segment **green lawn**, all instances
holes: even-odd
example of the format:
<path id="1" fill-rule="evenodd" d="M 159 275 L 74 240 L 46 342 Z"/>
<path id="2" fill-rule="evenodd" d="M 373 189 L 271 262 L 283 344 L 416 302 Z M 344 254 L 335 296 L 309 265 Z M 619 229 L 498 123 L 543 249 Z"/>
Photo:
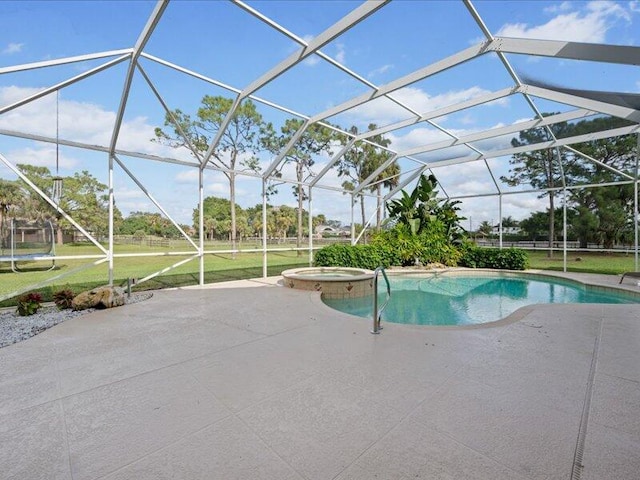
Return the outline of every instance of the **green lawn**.
<path id="1" fill-rule="evenodd" d="M 163 256 L 127 257 L 114 259 L 114 285 L 126 284 L 127 278 L 140 279 L 190 257 L 167 254 L 167 248 L 127 245 L 116 245 L 114 249 L 116 254 L 137 253 L 163 253 Z M 0 297 L 24 289 L 66 272 L 91 265 L 93 259 L 75 259 L 71 260 L 58 260 L 54 271 L 43 271 L 50 266 L 50 262 L 34 262 L 19 264 L 24 273 L 12 273 L 9 263 L 0 263 Z M 230 254 L 210 254 L 205 256 L 205 282 L 209 283 L 258 277 L 262 276 L 262 253 L 236 253 L 235 258 Z M 49 300 L 53 292 L 68 287 L 76 293 L 108 282 L 108 265 L 103 263 L 73 273 L 38 290 L 44 295 L 45 300 Z M 157 289 L 198 284 L 199 261 L 195 258 L 185 264 L 164 273 L 135 287 L 136 290 Z M 269 252 L 268 257 L 268 275 L 278 275 L 285 269 L 308 265 L 308 252 L 303 252 L 299 255 L 291 250 L 282 252 Z M 85 255 L 100 255 L 99 250 L 94 246 L 82 244 L 56 247 L 56 256 Z M 187 244 L 171 245 L 170 251 L 189 251 Z M 212 244 L 204 248 L 222 250 L 230 246 L 223 244 Z M 15 304 L 11 299 L 0 303 L 0 307 Z M 246 249 L 256 248 L 256 245 L 242 245 Z M 276 247 L 291 247 L 291 245 L 277 245 Z"/>
<path id="2" fill-rule="evenodd" d="M 573 272 L 612 274 L 620 274 L 624 272 L 635 270 L 634 258 L 634 254 L 614 253 L 586 252 L 568 252 L 567 257 L 567 270 Z M 529 251 L 530 268 L 561 271 L 563 270 L 563 252 L 554 252 L 553 258 L 548 258 L 546 251 Z"/>
<path id="3" fill-rule="evenodd" d="M 114 259 L 114 284 L 125 285 L 128 277 L 140 279 L 189 257 L 184 256 L 168 255 L 167 251 L 190 251 L 186 242 L 171 244 L 170 248 L 132 245 L 115 245 L 115 254 L 138 253 L 163 253 L 163 256 L 129 257 Z M 262 276 L 262 253 L 239 253 L 233 258 L 231 254 L 210 254 L 205 257 L 205 282 L 209 283 L 258 277 Z M 92 260 L 58 260 L 55 271 L 42 271 L 49 263 L 24 263 L 25 273 L 12 273 L 9 263 L 0 263 L 0 297 L 24 289 L 66 272 L 92 264 Z M 567 267 L 569 271 L 591 273 L 616 274 L 634 270 L 634 256 L 630 254 L 587 252 L 572 253 L 568 254 Z M 81 270 L 40 289 L 46 300 L 50 300 L 52 293 L 66 287 L 78 292 L 107 283 L 107 263 Z M 198 284 L 198 258 L 136 286 L 135 290 L 156 289 Z M 303 252 L 299 255 L 291 251 L 268 253 L 268 275 L 279 275 L 283 269 L 308 265 L 308 252 Z M 563 264 L 562 252 L 555 252 L 553 258 L 547 258 L 547 251 L 529 251 L 530 269 L 562 270 Z M 100 253 L 95 246 L 82 244 L 57 247 L 56 252 L 58 256 L 85 255 L 96 255 Z M 227 244 L 217 243 L 205 246 L 210 250 L 221 250 L 230 248 Z M 260 245 L 247 244 L 240 246 L 245 249 L 259 248 Z M 0 303 L 0 307 L 15 304 L 12 299 Z M 286 248 L 294 245 L 285 244 L 272 246 Z"/>

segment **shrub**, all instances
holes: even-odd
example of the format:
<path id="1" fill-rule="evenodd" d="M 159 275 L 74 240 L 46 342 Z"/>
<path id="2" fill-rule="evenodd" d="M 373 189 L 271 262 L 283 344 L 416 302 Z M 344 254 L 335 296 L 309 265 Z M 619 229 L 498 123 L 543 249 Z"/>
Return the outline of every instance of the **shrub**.
<path id="1" fill-rule="evenodd" d="M 406 225 L 398 224 L 393 229 L 378 233 L 372 241 L 372 245 L 380 248 L 384 248 L 393 253 L 392 264 L 405 266 L 414 265 L 417 259 L 421 264 L 440 263 L 450 266 L 456 266 L 461 256 L 459 249 L 449 241 L 445 226 L 442 222 L 435 220 L 425 225 L 420 233 L 416 235 Z"/>
<path id="2" fill-rule="evenodd" d="M 72 301 L 75 295 L 72 290 L 68 289 L 64 289 L 56 292 L 53 295 L 53 300 L 56 305 L 60 310 L 67 309 L 71 308 Z"/>
<path id="3" fill-rule="evenodd" d="M 41 307 L 42 297 L 40 293 L 32 292 L 21 296 L 17 300 L 17 313 L 21 316 L 27 316 L 35 314 Z"/>
<path id="4" fill-rule="evenodd" d="M 379 247 L 372 245 L 333 244 L 325 247 L 315 252 L 314 263 L 317 266 L 334 267 L 342 267 L 363 268 L 373 270 L 379 266 L 388 267 L 394 263 L 393 260 L 394 256 L 390 250 L 384 247 Z"/>
<path id="5" fill-rule="evenodd" d="M 487 268 L 517 270 L 525 270 L 529 264 L 527 253 L 523 250 L 515 248 L 502 249 L 486 248 L 471 246 L 466 246 L 460 261 L 461 266 L 472 268 Z"/>
<path id="6" fill-rule="evenodd" d="M 458 247 L 450 243 L 445 230 L 445 226 L 440 221 L 432 221 L 417 235 L 412 232 L 409 226 L 400 223 L 390 230 L 377 233 L 373 238 L 370 245 L 360 245 L 336 244 L 325 247 L 317 251 L 315 255 L 315 266 L 336 266 L 373 269 L 379 266 L 387 268 L 392 265 L 399 266 L 405 266 L 414 265 L 418 261 L 423 264 L 440 263 L 450 266 L 456 266 L 462 254 Z"/>

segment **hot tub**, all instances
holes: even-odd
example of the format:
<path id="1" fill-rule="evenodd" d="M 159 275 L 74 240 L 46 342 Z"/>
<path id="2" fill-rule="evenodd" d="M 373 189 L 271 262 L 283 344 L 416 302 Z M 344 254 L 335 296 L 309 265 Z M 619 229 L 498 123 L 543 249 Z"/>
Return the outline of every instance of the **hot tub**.
<path id="1" fill-rule="evenodd" d="M 340 267 L 307 267 L 282 271 L 284 285 L 289 288 L 321 292 L 324 298 L 356 298 L 373 294 L 373 271 L 364 269 Z"/>

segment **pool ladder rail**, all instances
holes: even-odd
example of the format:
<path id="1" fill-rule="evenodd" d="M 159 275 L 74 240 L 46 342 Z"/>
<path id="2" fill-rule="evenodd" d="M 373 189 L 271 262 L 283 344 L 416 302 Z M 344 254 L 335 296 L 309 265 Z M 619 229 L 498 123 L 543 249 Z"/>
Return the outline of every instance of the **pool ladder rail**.
<path id="1" fill-rule="evenodd" d="M 373 327 L 371 331 L 372 334 L 379 334 L 382 328 L 381 323 L 381 316 L 389 301 L 391 296 L 391 289 L 389 281 L 384 268 L 380 266 L 375 269 L 373 279 Z M 381 272 L 386 283 L 386 290 L 387 296 L 381 308 L 378 305 L 378 279 Z"/>

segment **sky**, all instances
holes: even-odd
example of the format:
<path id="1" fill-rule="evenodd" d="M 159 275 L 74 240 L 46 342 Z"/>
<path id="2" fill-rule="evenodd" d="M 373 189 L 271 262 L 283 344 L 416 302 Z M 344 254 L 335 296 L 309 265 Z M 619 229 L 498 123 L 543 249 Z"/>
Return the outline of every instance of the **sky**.
<path id="1" fill-rule="evenodd" d="M 144 52 L 237 89 L 242 89 L 300 48 L 298 44 L 228 1 L 181 1 L 170 2 Z M 483 34 L 461 1 L 395 0 L 323 47 L 321 51 L 377 87 L 483 41 Z M 28 63 L 133 47 L 156 3 L 142 0 L 110 2 L 90 1 L 0 2 L 0 68 Z M 638 46 L 640 41 L 640 1 L 475 1 L 475 7 L 493 35 Z M 108 146 L 122 94 L 127 65 L 126 61 L 60 90 L 57 121 L 55 93 L 0 115 L 0 129 L 55 136 L 57 122 L 62 139 Z M 256 96 L 310 117 L 372 89 L 316 56 L 311 56 L 256 92 Z M 512 80 L 496 55 L 486 55 L 394 92 L 394 98 L 420 114 L 513 85 Z M 569 88 L 640 93 L 640 71 L 635 67 L 510 55 L 506 55 L 519 75 Z M 401 151 L 450 137 L 443 130 L 457 136 L 533 118 L 533 113 L 522 96 L 517 95 L 435 119 L 436 126 L 421 124 L 387 134 L 393 150 Z M 197 169 L 122 156 L 121 160 L 173 219 L 190 225 L 197 202 Z M 154 128 L 163 124 L 165 111 L 140 73 L 135 72 L 117 148 L 192 161 L 188 153 L 154 142 Z M 246 3 L 299 38 L 309 41 L 360 5 L 356 1 L 288 1 L 273 0 Z M 56 167 L 55 145 L 0 135 L 0 153 L 14 164 L 27 163 L 46 166 L 64 176 L 85 169 L 106 184 L 108 176 L 106 154 L 62 146 Z M 232 92 L 183 74 L 144 57 L 139 62 L 168 106 L 194 115 L 204 95 L 235 96 Z M 103 59 L 0 75 L 0 108 L 107 62 Z M 480 195 L 497 192 L 485 162 L 473 162 L 434 171 L 448 196 Z M 410 114 L 386 98 L 378 100 L 327 119 L 345 129 L 353 125 L 362 131 L 371 123 L 381 126 L 408 118 Z M 126 215 L 132 211 L 159 211 L 144 193 L 117 165 L 114 174 L 116 205 Z M 349 225 L 351 221 L 349 197 L 332 190 L 314 189 L 313 210 Z M 462 211 L 472 229 L 483 221 L 497 222 L 500 216 L 498 196 L 463 200 Z M 546 201 L 533 194 L 503 195 L 502 215 L 521 219 L 546 206 Z M 261 181 L 250 177 L 239 177 L 237 203 L 246 208 L 261 203 Z M 222 173 L 206 172 L 205 195 L 227 196 L 228 186 Z M 499 179 L 509 171 L 509 157 L 487 160 L 502 191 L 517 192 Z M 278 128 L 290 115 L 258 102 L 258 111 Z M 464 147 L 415 156 L 422 161 L 433 161 L 471 153 Z M 512 135 L 473 144 L 485 153 L 507 147 Z M 297 204 L 289 185 L 281 185 L 271 204 Z M 541 112 L 563 112 L 573 108 L 534 98 Z M 343 180 L 332 169 L 320 183 L 338 188 Z M 328 154 L 317 157 L 312 171 L 319 172 L 329 159 Z M 401 158 L 402 175 L 409 175 L 416 163 Z M 0 177 L 15 178 L 10 170 L 0 164 Z M 373 215 L 374 199 L 366 199 L 367 217 Z M 263 169 L 272 161 L 268 154 L 259 155 Z M 284 178 L 294 178 L 289 167 Z"/>

